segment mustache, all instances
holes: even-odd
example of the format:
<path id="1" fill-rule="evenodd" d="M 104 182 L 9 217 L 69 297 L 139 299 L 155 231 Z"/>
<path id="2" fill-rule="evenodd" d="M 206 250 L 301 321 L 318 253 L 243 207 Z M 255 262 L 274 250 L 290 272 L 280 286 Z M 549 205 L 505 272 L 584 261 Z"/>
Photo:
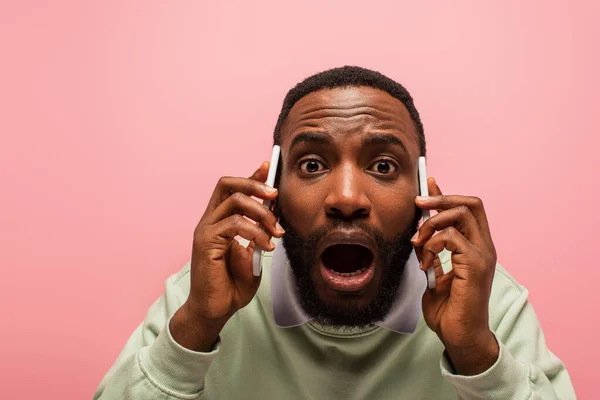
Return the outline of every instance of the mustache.
<path id="1" fill-rule="evenodd" d="M 383 246 L 385 242 L 383 234 L 380 230 L 360 220 L 347 220 L 336 219 L 328 221 L 326 225 L 319 228 L 315 231 L 311 233 L 309 240 L 316 245 L 319 242 L 326 236 L 328 232 L 335 230 L 342 230 L 357 231 L 362 233 L 371 237 L 379 249 Z"/>
<path id="2" fill-rule="evenodd" d="M 326 235 L 330 230 L 346 230 L 359 231 L 372 237 L 377 244 L 384 243 L 384 237 L 381 230 L 359 219 L 348 219 L 334 218 L 327 221 L 326 225 L 323 226 L 310 233 L 308 238 L 305 239 L 315 243 Z M 274 214 L 282 226 L 286 231 L 290 230 L 295 230 L 288 222 L 287 220 L 276 203 L 273 210 Z"/>
<path id="3" fill-rule="evenodd" d="M 286 232 L 283 237 L 292 246 L 306 250 L 310 249 L 314 250 L 322 239 L 332 230 L 345 230 L 358 231 L 372 238 L 378 249 L 382 249 L 385 245 L 386 241 L 384 239 L 383 233 L 379 229 L 368 224 L 360 220 L 348 220 L 334 219 L 330 220 L 324 225 L 311 232 L 308 237 L 302 238 L 294 228 L 284 217 L 280 217 L 279 222 Z"/>
<path id="4" fill-rule="evenodd" d="M 348 219 L 336 218 L 328 221 L 327 225 L 319 228 L 309 236 L 323 236 L 328 231 L 336 229 L 343 230 L 354 230 L 361 231 L 368 234 L 374 238 L 383 241 L 383 233 L 377 228 L 370 225 L 359 219 Z M 273 213 L 286 231 L 287 229 L 285 225 L 289 225 L 279 206 L 277 200 L 272 208 Z M 422 217 L 422 209 L 415 207 L 416 211 L 411 226 L 416 233 L 415 225 L 417 225 Z"/>

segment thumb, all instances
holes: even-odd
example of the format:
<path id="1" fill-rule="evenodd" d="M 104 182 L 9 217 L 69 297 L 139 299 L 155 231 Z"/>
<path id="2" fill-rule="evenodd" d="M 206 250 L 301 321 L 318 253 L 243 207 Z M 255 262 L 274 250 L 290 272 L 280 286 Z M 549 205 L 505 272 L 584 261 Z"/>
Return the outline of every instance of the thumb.
<path id="1" fill-rule="evenodd" d="M 270 164 L 268 161 L 264 161 L 261 165 L 249 178 L 250 179 L 255 180 L 261 182 L 265 182 L 267 178 Z"/>
<path id="2" fill-rule="evenodd" d="M 428 185 L 429 195 L 432 196 L 441 196 L 442 192 L 438 185 L 437 185 L 436 181 L 434 177 L 429 177 L 427 181 Z"/>

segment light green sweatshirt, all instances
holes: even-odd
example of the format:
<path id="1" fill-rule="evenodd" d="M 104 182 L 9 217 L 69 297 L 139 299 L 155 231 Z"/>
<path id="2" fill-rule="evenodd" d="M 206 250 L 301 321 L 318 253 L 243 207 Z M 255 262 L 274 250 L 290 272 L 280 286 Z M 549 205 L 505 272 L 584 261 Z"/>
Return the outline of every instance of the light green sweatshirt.
<path id="1" fill-rule="evenodd" d="M 174 341 L 168 329 L 169 320 L 186 300 L 190 289 L 189 263 L 178 273 L 167 280 L 165 292 L 150 308 L 143 323 L 135 330 L 113 366 L 98 387 L 94 399 L 277 399 L 467 399 L 506 400 L 553 399 L 568 400 L 576 398 L 568 373 L 561 361 L 548 350 L 534 310 L 527 300 L 528 292 L 501 267 L 497 267 L 490 300 L 490 326 L 500 346 L 499 359 L 490 369 L 477 376 L 457 376 L 443 353 L 444 348 L 437 336 L 426 325 L 422 318 L 413 334 L 398 334 L 379 327 L 352 333 L 335 331 L 312 323 L 290 328 L 279 328 L 274 323 L 270 292 L 270 258 L 268 254 L 263 261 L 263 277 L 259 291 L 252 302 L 233 316 L 221 332 L 220 341 L 210 353 L 199 353 L 184 348 Z"/>

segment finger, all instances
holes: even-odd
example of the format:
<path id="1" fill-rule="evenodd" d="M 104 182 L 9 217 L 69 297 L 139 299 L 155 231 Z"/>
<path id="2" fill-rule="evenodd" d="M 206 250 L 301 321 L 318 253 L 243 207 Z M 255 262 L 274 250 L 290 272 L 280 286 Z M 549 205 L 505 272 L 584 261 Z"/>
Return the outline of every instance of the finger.
<path id="1" fill-rule="evenodd" d="M 217 184 L 207 207 L 207 212 L 211 212 L 215 209 L 227 198 L 234 193 L 239 192 L 243 193 L 249 196 L 254 196 L 263 199 L 272 200 L 277 197 L 277 190 L 253 179 L 237 177 L 222 177 Z"/>
<path id="2" fill-rule="evenodd" d="M 254 199 L 241 192 L 237 192 L 230 196 L 222 203 L 218 206 L 206 221 L 209 224 L 213 224 L 232 215 L 237 214 L 245 216 L 258 223 L 264 227 L 272 236 L 279 237 L 283 236 L 284 232 L 283 228 L 277 223 L 277 219 L 274 214 L 270 210 Z"/>
<path id="3" fill-rule="evenodd" d="M 436 283 L 436 289 L 439 291 L 446 289 L 443 286 L 449 282 L 449 275 L 452 271 L 450 270 L 448 274 L 444 273 L 441 261 L 437 255 L 434 259 L 434 262 L 432 268 L 434 268 Z M 424 272 L 427 274 L 427 271 Z"/>
<path id="4" fill-rule="evenodd" d="M 231 256 L 227 265 L 229 274 L 235 283 L 236 289 L 244 298 L 243 302 L 238 305 L 245 306 L 254 296 L 261 282 L 262 274 L 258 276 L 254 276 L 251 266 L 253 261 L 253 251 L 249 251 L 248 248 L 244 248 L 241 244 L 232 246 Z"/>
<path id="5" fill-rule="evenodd" d="M 236 240 L 234 240 L 231 247 L 231 256 L 230 260 L 233 261 L 228 263 L 229 268 L 234 277 L 241 277 L 245 279 L 250 277 L 250 280 L 254 280 L 253 277 L 258 278 L 253 276 L 252 269 L 250 268 L 238 267 L 241 266 L 246 266 L 252 262 L 254 246 L 252 241 L 252 246 L 249 245 L 245 247 L 240 243 Z"/>
<path id="6" fill-rule="evenodd" d="M 264 161 L 261 165 L 249 178 L 250 179 L 255 180 L 261 182 L 265 182 L 267 178 L 270 162 L 266 161 Z"/>
<path id="7" fill-rule="evenodd" d="M 414 248 L 417 258 L 420 263 L 422 262 L 422 258 L 423 250 L 422 246 L 414 246 Z"/>
<path id="8" fill-rule="evenodd" d="M 227 265 L 229 274 L 235 283 L 236 289 L 240 292 L 254 294 L 260 285 L 261 276 L 255 277 L 251 268 L 253 255 L 253 252 L 236 241 L 234 239 L 230 250 L 230 254 Z M 250 300 L 252 296 L 246 300 Z M 242 306 L 246 304 L 239 304 Z"/>
<path id="9" fill-rule="evenodd" d="M 467 254 L 477 250 L 455 227 L 447 227 L 438 234 L 430 238 L 423 246 L 421 263 L 420 268 L 425 271 L 433 266 L 435 258 L 444 248 L 451 252 L 458 254 Z"/>
<path id="10" fill-rule="evenodd" d="M 435 319 L 435 315 L 439 310 L 441 304 L 448 299 L 451 291 L 452 281 L 455 276 L 453 271 L 451 270 L 442 275 L 438 275 L 438 270 L 436 266 L 436 287 L 433 289 L 426 290 L 423 295 L 423 312 L 430 320 Z"/>
<path id="11" fill-rule="evenodd" d="M 482 200 L 479 198 L 470 196 L 452 195 L 437 195 L 439 196 L 417 197 L 415 202 L 418 207 L 422 209 L 437 210 L 446 210 L 463 205 L 468 207 L 470 209 L 482 231 L 486 236 L 490 237 L 488 220 L 484 209 Z"/>
<path id="12" fill-rule="evenodd" d="M 444 272 L 443 266 L 438 254 L 434 257 L 433 266 L 430 268 L 434 268 L 436 281 L 436 290 L 439 292 L 445 288 L 441 286 L 449 283 L 454 275 L 452 270 L 447 271 L 449 272 Z M 422 254 L 423 252 L 422 248 L 418 248 L 419 250 L 415 249 L 418 253 Z M 422 268 L 422 263 L 420 268 L 424 270 L 427 280 L 427 270 Z M 418 256 L 420 263 L 421 261 L 421 256 Z"/>
<path id="13" fill-rule="evenodd" d="M 269 235 L 263 230 L 239 214 L 235 214 L 220 221 L 211 227 L 212 233 L 227 239 L 232 239 L 237 235 L 251 242 L 254 242 L 254 245 L 259 248 L 266 251 L 273 251 L 275 247 L 274 243 L 270 239 Z"/>
<path id="14" fill-rule="evenodd" d="M 444 274 L 442 263 L 439 257 L 439 253 L 438 255 L 436 255 L 434 259 L 433 266 L 435 270 L 435 274 L 436 278 L 439 278 L 443 276 Z"/>
<path id="15" fill-rule="evenodd" d="M 459 206 L 448 210 L 445 210 L 431 217 L 423 223 L 411 240 L 415 247 L 420 246 L 427 241 L 434 235 L 436 231 L 441 231 L 446 228 L 452 226 L 459 230 L 472 244 L 479 246 L 482 242 L 480 228 L 475 218 L 469 208 L 465 206 Z"/>
<path id="16" fill-rule="evenodd" d="M 432 196 L 440 196 L 443 194 L 438 186 L 434 177 L 429 177 L 427 181 L 428 185 L 429 195 Z"/>
<path id="17" fill-rule="evenodd" d="M 251 261 L 254 253 L 254 250 L 256 246 L 254 242 L 255 241 L 249 241 L 247 246 L 245 248 L 240 244 L 241 249 L 240 252 L 244 251 L 244 258 L 247 258 L 248 261 Z"/>
<path id="18" fill-rule="evenodd" d="M 231 257 L 235 259 L 240 260 L 242 264 L 244 264 L 251 261 L 252 256 L 252 252 L 248 251 L 249 245 L 245 247 L 237 240 L 233 240 L 230 249 Z"/>

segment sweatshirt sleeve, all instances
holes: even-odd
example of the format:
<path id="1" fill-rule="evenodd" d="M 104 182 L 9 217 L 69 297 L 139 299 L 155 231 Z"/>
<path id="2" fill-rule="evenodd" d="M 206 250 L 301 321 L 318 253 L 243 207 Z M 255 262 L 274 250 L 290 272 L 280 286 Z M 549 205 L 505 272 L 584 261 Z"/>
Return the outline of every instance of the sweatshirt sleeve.
<path id="1" fill-rule="evenodd" d="M 494 283 L 490 305 L 490 326 L 499 345 L 499 355 L 495 364 L 483 373 L 473 376 L 456 375 L 449 360 L 444 355 L 441 361 L 442 376 L 454 386 L 460 399 L 467 400 L 483 399 L 490 400 L 573 400 L 576 396 L 568 373 L 562 362 L 548 349 L 538 320 L 532 306 L 528 301 L 528 291 L 517 283 L 500 266 L 496 272 L 498 282 Z"/>
<path id="2" fill-rule="evenodd" d="M 212 361 L 216 356 L 220 345 L 218 342 L 210 353 L 194 352 L 179 345 L 172 337 L 168 328 L 170 319 L 186 299 L 189 289 L 186 284 L 179 284 L 182 279 L 188 278 L 189 263 L 181 272 L 167 279 L 165 292 L 149 309 L 143 322 L 135 329 L 115 362 L 101 382 L 94 395 L 94 400 L 139 399 L 159 398 L 164 399 L 195 399 L 201 394 L 204 386 L 204 378 Z"/>

